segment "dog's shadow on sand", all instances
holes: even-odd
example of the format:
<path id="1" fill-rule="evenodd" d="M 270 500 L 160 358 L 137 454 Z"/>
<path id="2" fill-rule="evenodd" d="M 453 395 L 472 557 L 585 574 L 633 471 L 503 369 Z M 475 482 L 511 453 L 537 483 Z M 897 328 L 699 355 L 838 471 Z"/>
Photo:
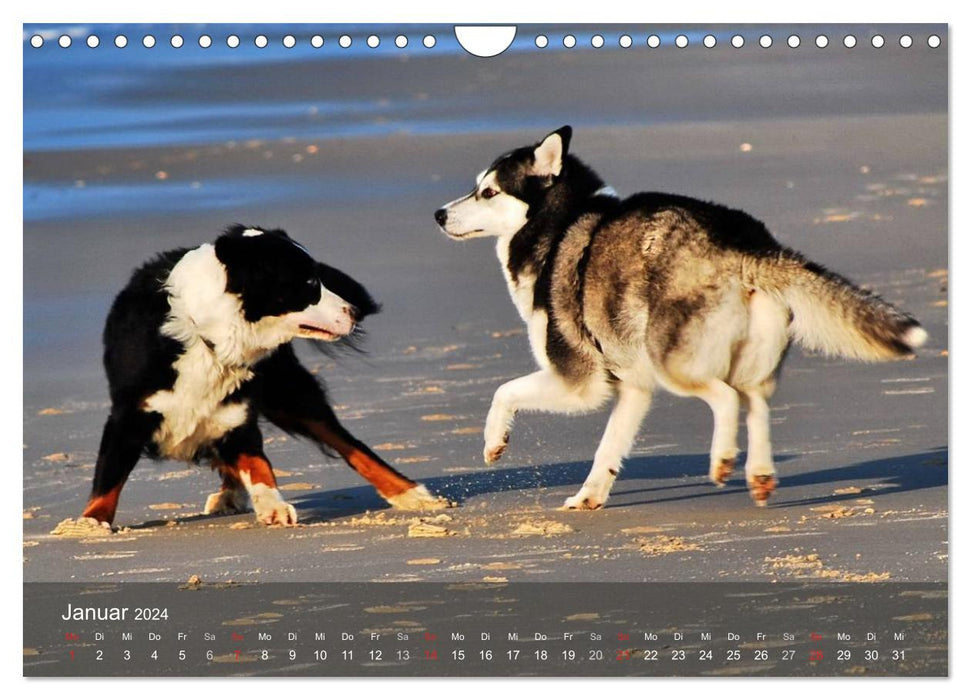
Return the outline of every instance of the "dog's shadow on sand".
<path id="1" fill-rule="evenodd" d="M 941 447 L 915 454 L 867 461 L 804 473 L 787 474 L 784 466 L 778 470 L 780 484 L 769 508 L 801 507 L 839 502 L 859 498 L 862 494 L 885 495 L 947 485 L 948 447 Z M 714 489 L 707 483 L 708 455 L 647 456 L 629 459 L 613 491 L 610 505 L 627 507 L 701 498 L 716 498 L 726 494 L 746 491 L 741 468 L 725 489 Z M 590 461 L 545 465 L 503 468 L 484 468 L 480 471 L 422 479 L 429 490 L 460 504 L 476 497 L 511 491 L 571 486 L 579 489 L 590 470 Z M 301 512 L 301 522 L 312 523 L 390 508 L 369 485 L 336 490 L 312 492 L 291 500 Z M 824 485 L 833 485 L 826 495 L 793 497 L 803 487 Z M 661 482 L 656 486 L 632 489 L 625 481 L 646 480 Z M 780 455 L 775 458 L 778 464 L 797 459 L 798 455 Z M 854 488 L 844 493 L 833 493 L 848 482 Z M 674 479 L 679 483 L 662 483 Z M 738 462 L 744 464 L 744 454 Z"/>

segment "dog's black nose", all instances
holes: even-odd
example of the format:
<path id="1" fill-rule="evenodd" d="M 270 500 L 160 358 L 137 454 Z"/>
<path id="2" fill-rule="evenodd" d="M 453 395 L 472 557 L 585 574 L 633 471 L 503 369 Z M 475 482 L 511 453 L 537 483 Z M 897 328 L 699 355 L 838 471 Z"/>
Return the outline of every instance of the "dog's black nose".
<path id="1" fill-rule="evenodd" d="M 448 214 L 445 208 L 440 208 L 435 212 L 434 217 L 436 221 L 439 226 L 444 226 L 447 220 Z"/>

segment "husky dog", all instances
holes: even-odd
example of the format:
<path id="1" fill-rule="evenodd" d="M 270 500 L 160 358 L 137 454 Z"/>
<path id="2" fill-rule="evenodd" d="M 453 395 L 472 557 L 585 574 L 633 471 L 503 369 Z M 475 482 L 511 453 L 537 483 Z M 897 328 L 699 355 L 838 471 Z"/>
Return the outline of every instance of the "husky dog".
<path id="1" fill-rule="evenodd" d="M 564 503 L 568 509 L 598 509 L 604 505 L 658 385 L 678 395 L 700 397 L 710 406 L 714 419 L 709 478 L 722 487 L 735 469 L 739 402 L 747 406 L 748 448 L 744 474 L 754 503 L 763 506 L 777 485 L 770 444 L 768 402 L 782 361 L 793 339 L 809 350 L 866 361 L 885 360 L 909 354 L 928 337 L 915 319 L 777 242 L 762 223 L 744 212 L 678 195 L 642 192 L 622 200 L 587 166 L 568 152 L 572 130 L 565 125 L 538 143 L 503 154 L 476 178 L 474 190 L 435 211 L 436 222 L 451 239 L 497 237 L 496 249 L 513 301 L 528 327 L 529 342 L 540 370 L 505 383 L 496 391 L 485 425 L 485 462 L 496 462 L 507 447 L 510 426 L 517 411 L 588 412 L 617 397 L 590 472 L 580 490 Z"/>

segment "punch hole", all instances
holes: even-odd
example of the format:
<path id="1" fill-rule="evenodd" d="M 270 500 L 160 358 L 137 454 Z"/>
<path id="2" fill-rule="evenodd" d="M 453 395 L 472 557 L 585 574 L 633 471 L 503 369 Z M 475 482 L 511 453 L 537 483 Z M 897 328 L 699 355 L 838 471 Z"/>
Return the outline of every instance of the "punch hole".
<path id="1" fill-rule="evenodd" d="M 717 39 L 712 35 L 706 35 L 703 40 L 703 43 L 705 47 L 710 49 L 715 47 L 717 43 Z"/>
<path id="2" fill-rule="evenodd" d="M 818 35 L 815 40 L 815 43 L 818 48 L 826 48 L 829 42 L 828 37 L 824 35 Z"/>
<path id="3" fill-rule="evenodd" d="M 58 39 L 58 45 L 62 48 L 69 48 L 72 42 L 71 38 L 67 35 L 61 35 Z"/>
<path id="4" fill-rule="evenodd" d="M 740 35 L 734 35 L 731 40 L 732 46 L 736 48 L 742 48 L 744 45 L 744 38 Z"/>
<path id="5" fill-rule="evenodd" d="M 857 41 L 854 35 L 848 35 L 843 38 L 843 43 L 846 48 L 853 48 L 857 45 Z"/>
<path id="6" fill-rule="evenodd" d="M 127 47 L 128 41 L 127 36 L 123 35 L 117 35 L 114 40 L 114 43 L 117 48 L 123 48 Z"/>
<path id="7" fill-rule="evenodd" d="M 770 35 L 762 35 L 759 40 L 759 45 L 763 48 L 768 48 L 772 46 L 772 39 Z"/>
<path id="8" fill-rule="evenodd" d="M 322 36 L 318 35 L 311 36 L 310 42 L 312 47 L 317 49 L 321 48 L 324 44 L 324 40 Z"/>
<path id="9" fill-rule="evenodd" d="M 145 35 L 142 40 L 142 43 L 145 48 L 153 48 L 156 44 L 156 38 L 152 35 Z"/>
<path id="10" fill-rule="evenodd" d="M 536 47 L 542 49 L 548 47 L 548 38 L 544 35 L 537 35 L 535 38 L 535 43 Z"/>
<path id="11" fill-rule="evenodd" d="M 567 48 L 573 48 L 576 44 L 576 38 L 572 35 L 566 35 L 563 39 L 563 45 Z"/>
<path id="12" fill-rule="evenodd" d="M 633 44 L 633 40 L 631 36 L 625 34 L 620 37 L 618 41 L 619 45 L 623 48 L 630 48 Z"/>
<path id="13" fill-rule="evenodd" d="M 268 44 L 268 38 L 264 35 L 257 35 L 254 40 L 254 43 L 256 47 L 261 49 L 266 48 Z"/>
<path id="14" fill-rule="evenodd" d="M 656 48 L 661 44 L 660 38 L 656 35 L 650 35 L 647 40 L 647 45 L 651 48 Z"/>
<path id="15" fill-rule="evenodd" d="M 875 48 L 880 48 L 884 46 L 885 41 L 882 35 L 877 34 L 872 37 L 871 41 L 871 45 Z"/>
<path id="16" fill-rule="evenodd" d="M 467 52 L 478 57 L 492 57 L 500 54 L 511 46 L 516 36 L 517 29 L 516 25 L 496 26 L 456 25 L 454 29 L 454 34 L 460 46 Z M 540 46 L 539 37 L 535 37 L 537 47 L 542 48 L 547 45 Z M 424 44 L 430 49 L 434 44 L 434 37 L 431 37 L 432 44 Z"/>
<path id="17" fill-rule="evenodd" d="M 95 35 L 89 35 L 86 40 L 86 43 L 88 47 L 93 49 L 98 47 L 100 43 L 100 39 Z"/>
<path id="18" fill-rule="evenodd" d="M 689 42 L 687 35 L 680 34 L 675 39 L 675 45 L 679 48 L 684 48 L 688 46 Z"/>
<path id="19" fill-rule="evenodd" d="M 42 37 L 39 35 L 32 35 L 30 39 L 30 45 L 34 48 L 41 48 L 44 42 Z"/>
<path id="20" fill-rule="evenodd" d="M 371 35 L 367 37 L 366 42 L 369 48 L 377 48 L 380 44 L 380 38 L 376 35 Z"/>
<path id="21" fill-rule="evenodd" d="M 432 48 L 436 45 L 437 41 L 436 37 L 433 35 L 426 35 L 423 39 L 423 45 L 427 48 Z"/>
<path id="22" fill-rule="evenodd" d="M 198 42 L 200 47 L 206 49 L 212 46 L 212 38 L 208 35 L 200 35 Z"/>
<path id="23" fill-rule="evenodd" d="M 405 48 L 408 44 L 408 38 L 404 35 L 398 35 L 395 39 L 395 45 L 399 48 Z"/>
<path id="24" fill-rule="evenodd" d="M 171 37 L 170 42 L 172 47 L 177 49 L 182 47 L 184 43 L 183 39 L 180 35 L 176 34 Z"/>
<path id="25" fill-rule="evenodd" d="M 285 35 L 282 40 L 283 46 L 288 49 L 292 49 L 296 44 L 296 39 L 291 35 Z"/>
<path id="26" fill-rule="evenodd" d="M 908 35 L 902 35 L 899 40 L 899 43 L 902 48 L 910 48 L 913 43 L 912 37 Z"/>
<path id="27" fill-rule="evenodd" d="M 801 42 L 799 35 L 790 35 L 787 40 L 787 45 L 791 48 L 798 48 Z"/>
<path id="28" fill-rule="evenodd" d="M 928 37 L 927 43 L 930 48 L 938 48 L 941 44 L 941 38 L 936 35 L 932 35 Z"/>
<path id="29" fill-rule="evenodd" d="M 591 39 L 591 45 L 595 48 L 602 48 L 604 44 L 604 38 L 600 35 L 594 35 Z"/>
<path id="30" fill-rule="evenodd" d="M 232 49 L 238 48 L 240 44 L 240 38 L 236 35 L 229 35 L 226 40 L 227 46 Z"/>

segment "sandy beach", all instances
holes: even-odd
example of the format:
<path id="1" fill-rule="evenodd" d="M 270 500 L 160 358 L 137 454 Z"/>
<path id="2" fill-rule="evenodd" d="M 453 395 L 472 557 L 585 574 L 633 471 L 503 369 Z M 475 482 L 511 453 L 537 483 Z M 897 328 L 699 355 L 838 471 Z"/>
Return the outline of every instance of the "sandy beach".
<path id="1" fill-rule="evenodd" d="M 369 57 L 161 62 L 154 67 L 52 62 L 25 69 L 23 573 L 25 581 L 358 581 L 943 581 L 948 570 L 948 138 L 946 49 L 867 48 L 854 49 L 717 49 L 509 52 L 488 61 L 450 52 Z M 566 513 L 557 507 L 583 483 L 607 414 L 578 417 L 527 415 L 518 418 L 504 461 L 489 469 L 481 463 L 482 426 L 493 392 L 503 382 L 534 369 L 524 328 L 510 300 L 490 241 L 450 242 L 434 226 L 434 209 L 471 188 L 474 176 L 500 153 L 536 140 L 566 122 L 574 126 L 573 150 L 623 195 L 649 189 L 681 193 L 748 210 L 781 241 L 914 313 L 931 337 L 916 358 L 869 366 L 791 351 L 772 405 L 773 442 L 781 486 L 767 509 L 753 507 L 740 474 L 722 491 L 707 483 L 711 414 L 703 402 L 659 393 L 605 510 Z M 284 228 L 318 257 L 363 281 L 385 309 L 367 322 L 367 353 L 327 357 L 301 346 L 301 357 L 324 378 L 342 421 L 397 468 L 461 505 L 425 516 L 391 510 L 344 464 L 268 426 L 266 451 L 301 522 L 296 528 L 260 528 L 251 516 L 210 517 L 200 514 L 218 479 L 206 468 L 142 460 L 123 492 L 114 535 L 64 539 L 49 534 L 61 520 L 79 515 L 89 492 L 100 433 L 109 405 L 100 357 L 103 316 L 135 266 L 158 251 L 210 241 L 231 222 Z M 75 91 L 48 103 L 41 87 L 74 77 Z M 86 118 L 66 126 L 72 109 L 85 116 L 108 109 L 98 129 Z M 139 115 L 111 129 L 113 114 Z M 44 129 L 45 110 L 61 110 Z"/>

